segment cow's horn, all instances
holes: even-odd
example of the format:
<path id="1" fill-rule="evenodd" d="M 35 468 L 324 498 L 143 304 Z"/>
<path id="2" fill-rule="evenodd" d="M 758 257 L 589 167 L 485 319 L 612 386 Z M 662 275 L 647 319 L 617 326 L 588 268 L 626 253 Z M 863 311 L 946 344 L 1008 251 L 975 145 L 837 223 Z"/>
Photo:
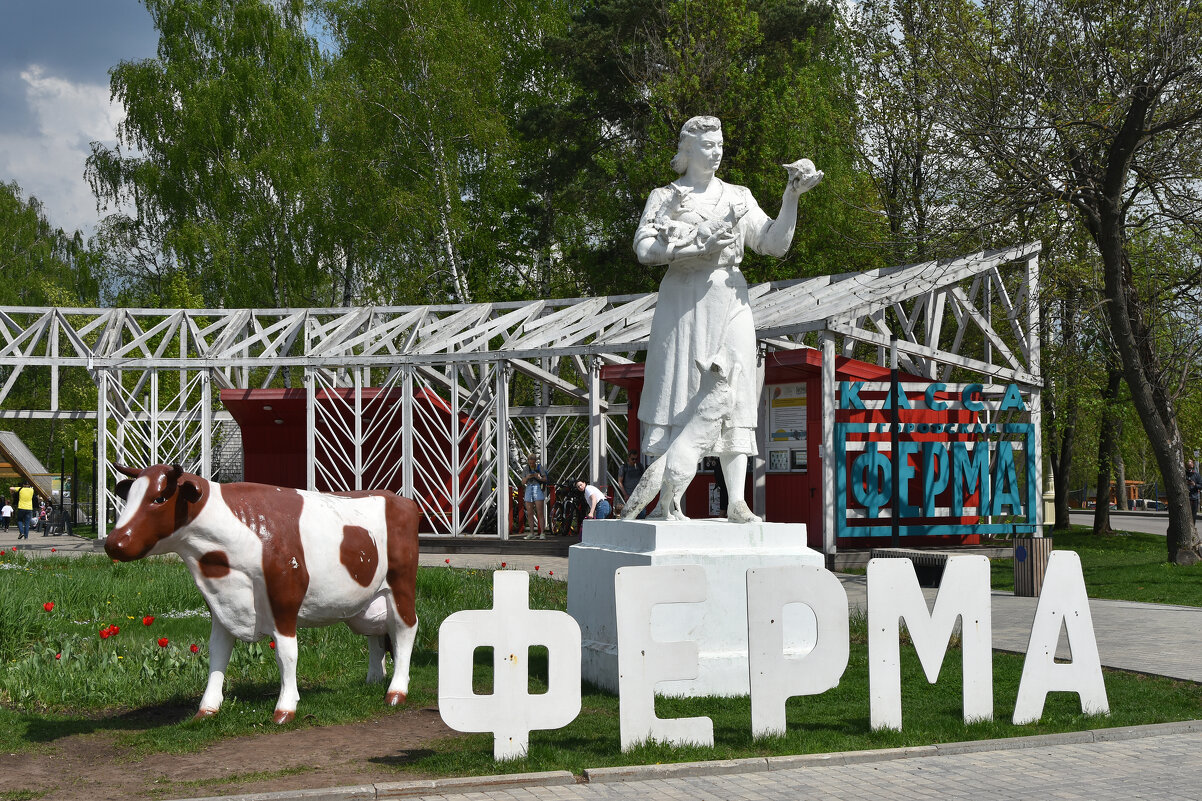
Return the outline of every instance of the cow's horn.
<path id="1" fill-rule="evenodd" d="M 184 472 L 182 466 L 178 464 L 173 464 L 170 469 L 167 475 L 168 481 L 173 484 L 177 482 L 179 478 Z"/>
<path id="2" fill-rule="evenodd" d="M 130 468 L 114 463 L 113 466 L 115 470 L 130 478 L 138 478 L 142 472 L 136 469 Z"/>

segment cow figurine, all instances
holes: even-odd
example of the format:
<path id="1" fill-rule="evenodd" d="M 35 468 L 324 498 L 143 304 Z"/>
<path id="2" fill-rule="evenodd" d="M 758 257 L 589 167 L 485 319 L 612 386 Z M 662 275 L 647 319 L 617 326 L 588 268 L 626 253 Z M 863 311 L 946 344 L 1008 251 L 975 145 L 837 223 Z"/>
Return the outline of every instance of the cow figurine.
<path id="1" fill-rule="evenodd" d="M 222 704 L 224 676 L 235 638 L 249 642 L 272 635 L 281 676 L 281 689 L 273 719 L 279 725 L 293 720 L 299 696 L 296 682 L 297 628 L 323 626 L 342 621 L 369 640 L 368 683 L 384 680 L 386 634 L 391 640 L 395 669 L 385 697 L 389 705 L 401 704 L 407 696 L 411 655 L 416 633 L 415 587 L 418 557 L 418 508 L 413 501 L 384 490 L 325 494 L 252 483 L 220 484 L 183 471 L 180 466 L 155 465 L 140 471 L 116 466 L 128 478 L 118 483 L 116 492 L 127 503 L 105 542 L 106 553 L 115 560 L 130 561 L 152 554 L 176 552 L 186 564 L 211 611 L 210 672 L 196 718 L 214 716 Z"/>

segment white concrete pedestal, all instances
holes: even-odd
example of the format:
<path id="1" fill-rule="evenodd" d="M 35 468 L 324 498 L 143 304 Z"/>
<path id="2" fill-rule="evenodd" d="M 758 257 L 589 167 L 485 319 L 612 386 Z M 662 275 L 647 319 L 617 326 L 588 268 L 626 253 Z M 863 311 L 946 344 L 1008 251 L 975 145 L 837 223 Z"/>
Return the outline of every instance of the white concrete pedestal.
<path id="1" fill-rule="evenodd" d="M 582 678 L 615 693 L 618 688 L 617 636 L 613 577 L 619 567 L 641 565 L 700 565 L 706 571 L 707 599 L 704 603 L 660 605 L 652 613 L 652 636 L 658 641 L 692 640 L 698 643 L 700 673 L 696 680 L 663 682 L 656 693 L 671 696 L 732 696 L 749 694 L 747 646 L 746 575 L 748 568 L 793 565 L 825 566 L 822 554 L 806 546 L 805 524 L 765 523 L 739 524 L 710 520 L 674 521 L 585 521 L 581 543 L 569 549 L 568 613 L 579 623 L 582 634 Z M 796 604 L 785 607 L 785 648 L 791 651 L 807 651 L 816 641 L 816 620 L 808 607 Z"/>

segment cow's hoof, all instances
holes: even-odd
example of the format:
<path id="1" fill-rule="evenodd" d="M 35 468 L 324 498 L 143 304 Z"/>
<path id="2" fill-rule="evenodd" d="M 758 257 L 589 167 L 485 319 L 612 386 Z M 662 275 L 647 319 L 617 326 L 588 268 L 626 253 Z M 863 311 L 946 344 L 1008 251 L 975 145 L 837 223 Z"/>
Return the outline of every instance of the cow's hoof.
<path id="1" fill-rule="evenodd" d="M 386 695 L 386 701 L 389 706 L 397 706 L 403 704 L 407 699 L 406 693 L 398 691 L 389 691 Z"/>
<path id="2" fill-rule="evenodd" d="M 200 720 L 213 717 L 217 714 L 218 710 L 214 709 L 201 708 L 194 716 L 192 720 Z"/>
<path id="3" fill-rule="evenodd" d="M 281 725 L 289 723 L 293 721 L 296 713 L 292 711 L 276 710 L 273 717 L 274 723 Z"/>

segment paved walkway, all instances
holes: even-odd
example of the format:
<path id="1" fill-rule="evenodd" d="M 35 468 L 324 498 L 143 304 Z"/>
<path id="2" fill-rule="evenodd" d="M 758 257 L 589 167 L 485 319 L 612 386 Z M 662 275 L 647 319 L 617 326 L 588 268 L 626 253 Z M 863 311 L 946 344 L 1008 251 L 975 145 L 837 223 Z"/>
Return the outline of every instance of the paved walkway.
<path id="1" fill-rule="evenodd" d="M 453 801 L 603 801 L 623 799 L 763 799 L 873 799 L 877 801 L 920 799 L 1089 799 L 1095 801 L 1137 799 L 1202 799 L 1202 721 L 1126 730 L 1110 730 L 872 752 L 627 768 L 587 772 L 585 784 L 565 772 L 532 776 L 446 780 L 424 783 L 271 794 L 271 799 L 404 797 Z M 1112 667 L 1202 682 L 1202 608 L 1158 605 L 1094 599 L 1090 605 L 1102 664 Z M 486 569 L 523 569 L 560 580 L 568 579 L 567 558 L 460 554 L 421 554 L 421 565 Z M 994 648 L 1024 653 L 1037 600 L 996 592 L 992 596 Z M 17 543 L 15 527 L 0 534 L 0 548 L 42 555 L 96 553 L 91 541 L 70 536 L 43 537 L 37 532 Z M 862 576 L 840 576 L 853 607 L 864 608 L 867 579 Z M 937 591 L 926 590 L 930 602 Z"/>

